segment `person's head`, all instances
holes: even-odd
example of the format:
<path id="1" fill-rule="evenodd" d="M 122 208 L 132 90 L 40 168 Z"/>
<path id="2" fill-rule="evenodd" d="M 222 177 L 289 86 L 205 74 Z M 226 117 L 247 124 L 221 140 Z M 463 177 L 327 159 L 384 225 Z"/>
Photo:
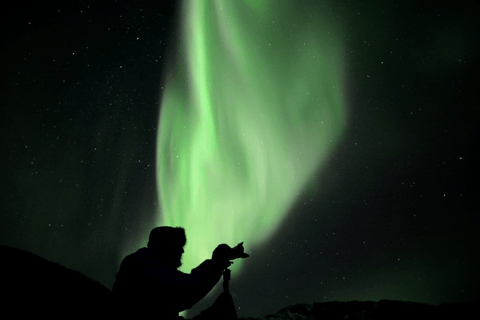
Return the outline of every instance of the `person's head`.
<path id="1" fill-rule="evenodd" d="M 180 227 L 171 227 L 164 226 L 160 227 L 157 227 L 151 230 L 147 247 L 153 250 L 159 258 L 165 265 L 176 268 L 180 267 L 182 264 L 181 259 L 184 251 L 183 248 L 186 243 L 186 239 L 185 230 Z"/>

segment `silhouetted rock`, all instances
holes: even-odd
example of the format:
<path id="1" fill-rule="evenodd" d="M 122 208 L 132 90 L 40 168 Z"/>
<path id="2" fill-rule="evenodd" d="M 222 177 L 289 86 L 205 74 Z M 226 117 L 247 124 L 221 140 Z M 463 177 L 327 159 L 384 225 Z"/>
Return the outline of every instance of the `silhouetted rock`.
<path id="1" fill-rule="evenodd" d="M 334 319 L 371 319 L 374 310 L 377 305 L 377 302 L 367 301 L 363 302 L 357 301 L 341 302 L 335 301 L 331 301 L 333 302 L 315 303 L 313 305 L 313 311 L 312 313 L 315 318 Z"/>
<path id="2" fill-rule="evenodd" d="M 307 320 L 312 319 L 312 304 L 299 304 L 291 306 L 282 309 L 275 314 L 270 314 L 263 317 L 253 317 L 239 318 L 245 320 L 261 320 L 265 319 L 272 320 L 301 320 Z"/>
<path id="3" fill-rule="evenodd" d="M 71 270 L 28 252 L 7 246 L 0 246 L 0 255 L 1 259 L 0 268 L 0 287 L 2 298 L 2 313 L 0 317 L 5 319 L 2 315 L 15 315 L 14 318 L 25 318 L 25 316 L 35 316 L 46 315 L 50 318 L 60 318 L 69 319 L 84 316 L 94 317 L 106 315 L 110 312 L 111 298 L 111 291 L 98 282 L 91 279 L 79 272 Z"/>
<path id="4" fill-rule="evenodd" d="M 412 302 L 385 300 L 380 300 L 379 302 L 367 301 L 358 301 L 340 302 L 336 301 L 308 304 L 300 304 L 287 307 L 274 314 L 270 314 L 263 317 L 250 317 L 240 318 L 244 320 L 339 320 L 343 319 L 356 320 L 423 320 L 427 319 L 431 320 L 444 319 L 470 319 L 479 305 L 475 302 L 443 304 L 436 306 L 427 304 Z"/>
<path id="5" fill-rule="evenodd" d="M 46 316 L 51 319 L 74 319 L 82 317 L 97 318 L 103 317 L 112 318 L 113 311 L 110 290 L 101 284 L 76 271 L 71 270 L 25 251 L 0 245 L 0 268 L 1 276 L 0 283 L 2 312 L 0 318 L 21 318 Z M 240 319 L 247 320 L 338 320 L 342 319 L 357 320 L 367 320 L 466 319 L 474 318 L 478 307 L 478 302 L 441 304 L 437 306 L 422 303 L 386 300 L 375 302 L 371 301 L 327 302 L 308 304 L 299 304 L 283 308 L 279 312 L 261 317 L 246 317 Z M 160 314 L 155 316 L 160 319 Z"/>

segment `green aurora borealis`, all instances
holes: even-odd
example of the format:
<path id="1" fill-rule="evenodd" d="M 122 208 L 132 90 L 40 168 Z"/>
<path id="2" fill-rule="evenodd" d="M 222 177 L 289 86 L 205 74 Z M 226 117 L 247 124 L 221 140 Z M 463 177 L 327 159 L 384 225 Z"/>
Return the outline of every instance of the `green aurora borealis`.
<path id="1" fill-rule="evenodd" d="M 276 0 L 272 1 L 227 0 L 181 1 L 118 0 L 113 2 L 87 1 L 12 3 L 3 12 L 9 28 L 3 28 L 1 57 L 2 155 L 0 245 L 20 249 L 79 272 L 111 289 L 122 259 L 147 244 L 149 231 L 160 224 L 184 225 L 188 237 L 183 272 L 207 259 L 221 241 L 234 245 L 243 240 L 250 258 L 235 263 L 230 290 L 240 317 L 264 317 L 296 303 L 395 300 L 436 304 L 479 300 L 480 261 L 474 253 L 480 245 L 480 204 L 478 195 L 480 134 L 479 86 L 480 52 L 477 2 L 353 1 Z M 191 317 L 212 305 L 221 288 L 221 280 L 212 293 L 188 311 Z M 14 261 L 4 258 L 1 265 L 8 268 Z M 27 264 L 28 274 L 42 272 Z M 47 291 L 41 298 L 50 303 Z"/>
<path id="2" fill-rule="evenodd" d="M 180 40 L 175 57 L 167 59 L 167 76 L 163 86 L 157 145 L 157 181 L 161 207 L 157 224 L 185 227 L 188 239 L 182 269 L 187 272 L 205 259 L 210 258 L 212 250 L 220 243 L 236 244 L 244 240 L 247 251 L 269 237 L 288 213 L 290 207 L 321 166 L 322 162 L 336 145 L 345 126 L 345 105 L 342 66 L 342 44 L 339 40 L 339 32 L 315 2 L 271 1 L 186 1 L 182 6 Z M 233 267 L 233 272 L 238 271 L 239 261 Z"/>

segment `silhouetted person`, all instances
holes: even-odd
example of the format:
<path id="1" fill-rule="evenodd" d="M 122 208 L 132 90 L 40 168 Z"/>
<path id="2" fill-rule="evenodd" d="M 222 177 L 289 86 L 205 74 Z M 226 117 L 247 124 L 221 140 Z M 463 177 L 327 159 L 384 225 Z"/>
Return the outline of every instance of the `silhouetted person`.
<path id="1" fill-rule="evenodd" d="M 242 243 L 233 249 L 225 244 L 219 245 L 213 252 L 212 259 L 206 260 L 188 274 L 178 271 L 186 242 L 185 232 L 183 228 L 163 227 L 157 227 L 151 231 L 147 247 L 141 248 L 136 252 L 127 256 L 122 262 L 113 287 L 113 293 L 119 315 L 140 316 L 147 316 L 159 319 L 178 319 L 178 313 L 190 308 L 204 297 L 216 284 L 224 272 L 226 281 L 225 290 L 217 299 L 213 305 L 193 319 L 237 319 L 235 308 L 231 297 L 228 291 L 229 270 L 227 269 L 233 259 L 249 257 L 243 251 Z"/>

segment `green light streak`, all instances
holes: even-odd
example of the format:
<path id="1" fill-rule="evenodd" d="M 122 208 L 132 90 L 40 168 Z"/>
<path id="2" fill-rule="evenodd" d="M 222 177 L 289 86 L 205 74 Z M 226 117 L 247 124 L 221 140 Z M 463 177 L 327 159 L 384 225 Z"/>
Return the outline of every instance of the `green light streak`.
<path id="1" fill-rule="evenodd" d="M 236 244 L 245 240 L 246 251 L 270 237 L 288 212 L 296 198 L 315 174 L 340 137 L 344 126 L 344 108 L 339 34 L 326 20 L 316 1 L 310 3 L 295 1 L 192 1 L 184 2 L 182 9 L 181 39 L 177 58 L 170 61 L 162 99 L 157 146 L 157 167 L 158 187 L 161 204 L 158 225 L 182 226 L 186 229 L 187 239 L 182 270 L 188 272 L 202 261 L 211 257 L 212 250 L 220 243 Z M 237 271 L 240 263 L 236 262 L 233 271 Z"/>

